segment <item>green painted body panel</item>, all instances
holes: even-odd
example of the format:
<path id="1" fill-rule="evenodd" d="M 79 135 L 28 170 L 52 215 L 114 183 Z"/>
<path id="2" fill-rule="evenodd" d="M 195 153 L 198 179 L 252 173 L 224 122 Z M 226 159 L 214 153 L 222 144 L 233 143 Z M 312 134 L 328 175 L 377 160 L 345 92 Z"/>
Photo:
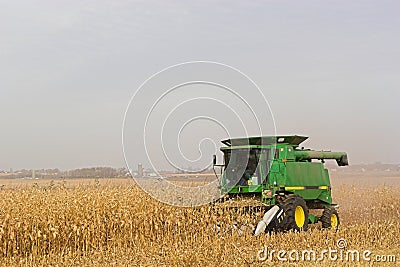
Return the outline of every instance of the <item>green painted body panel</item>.
<path id="1" fill-rule="evenodd" d="M 330 186 L 330 182 L 329 177 L 325 171 L 323 164 L 319 162 L 287 162 L 284 167 L 285 171 L 285 175 L 284 176 L 286 179 L 284 183 L 286 187 L 297 186 L 304 186 L 308 187 L 317 186 Z M 306 200 L 311 200 L 318 199 L 322 192 L 327 190 L 315 189 L 309 189 L 305 190 L 296 190 L 295 193 L 301 196 Z"/>
<path id="2" fill-rule="evenodd" d="M 314 224 L 318 222 L 319 222 L 319 221 L 321 218 L 322 217 L 309 213 L 309 223 Z"/>
<path id="3" fill-rule="evenodd" d="M 260 193 L 263 191 L 264 187 L 264 186 L 261 185 L 257 186 L 250 185 L 248 186 L 236 186 L 232 188 L 229 192 L 230 194 L 235 193 L 233 194 L 242 193 Z"/>
<path id="4" fill-rule="evenodd" d="M 288 186 L 296 186 L 298 185 L 311 186 L 330 185 L 329 177 L 326 177 L 324 169 L 322 163 L 316 162 L 287 162 L 284 167 L 286 171 L 286 179 L 285 184 Z"/>

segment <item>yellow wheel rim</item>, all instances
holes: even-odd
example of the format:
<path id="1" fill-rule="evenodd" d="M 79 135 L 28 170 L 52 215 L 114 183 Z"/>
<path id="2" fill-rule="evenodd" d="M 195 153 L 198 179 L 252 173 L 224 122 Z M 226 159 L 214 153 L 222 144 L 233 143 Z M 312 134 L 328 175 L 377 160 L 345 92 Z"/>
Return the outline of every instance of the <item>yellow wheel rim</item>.
<path id="1" fill-rule="evenodd" d="M 304 226 L 305 220 L 305 215 L 304 210 L 301 206 L 297 206 L 295 210 L 295 219 L 296 225 L 300 228 L 302 228 Z"/>
<path id="2" fill-rule="evenodd" d="M 334 230 L 335 229 L 338 227 L 338 218 L 336 214 L 332 214 L 331 217 L 331 226 Z"/>

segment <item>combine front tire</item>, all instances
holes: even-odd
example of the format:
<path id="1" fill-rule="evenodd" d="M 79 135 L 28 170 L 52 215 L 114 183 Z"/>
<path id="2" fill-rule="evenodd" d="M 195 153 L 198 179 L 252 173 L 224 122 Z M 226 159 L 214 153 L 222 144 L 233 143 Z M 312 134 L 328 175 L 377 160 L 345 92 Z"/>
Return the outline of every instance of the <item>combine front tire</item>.
<path id="1" fill-rule="evenodd" d="M 340 224 L 340 222 L 338 213 L 334 207 L 327 207 L 329 208 L 325 208 L 320 220 L 321 220 L 322 224 L 322 228 L 326 229 L 330 229 L 337 230 Z"/>
<path id="2" fill-rule="evenodd" d="M 285 231 L 293 230 L 297 232 L 303 231 L 307 231 L 308 228 L 309 216 L 308 208 L 304 199 L 297 195 L 293 194 L 291 195 L 287 195 L 281 198 L 280 203 L 284 210 L 284 215 L 283 219 L 279 224 L 280 228 Z"/>

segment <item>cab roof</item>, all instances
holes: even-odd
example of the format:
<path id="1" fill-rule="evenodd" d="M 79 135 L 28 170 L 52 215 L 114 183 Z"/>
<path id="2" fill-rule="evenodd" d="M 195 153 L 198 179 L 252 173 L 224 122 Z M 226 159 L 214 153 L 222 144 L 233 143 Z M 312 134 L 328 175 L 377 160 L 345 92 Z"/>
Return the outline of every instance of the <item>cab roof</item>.
<path id="1" fill-rule="evenodd" d="M 228 139 L 221 141 L 224 144 L 228 146 L 236 146 L 257 145 L 261 145 L 282 144 L 289 144 L 295 146 L 297 146 L 303 142 L 308 139 L 308 137 L 302 136 L 293 135 L 291 136 L 260 136 L 256 137 L 236 138 Z"/>

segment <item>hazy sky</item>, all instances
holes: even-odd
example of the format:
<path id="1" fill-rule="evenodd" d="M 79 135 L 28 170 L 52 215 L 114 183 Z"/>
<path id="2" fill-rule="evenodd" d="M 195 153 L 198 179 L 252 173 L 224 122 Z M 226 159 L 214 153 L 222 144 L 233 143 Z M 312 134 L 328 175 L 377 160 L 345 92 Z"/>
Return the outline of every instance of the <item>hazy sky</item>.
<path id="1" fill-rule="evenodd" d="M 305 146 L 320 149 L 344 150 L 348 152 L 351 163 L 382 161 L 390 163 L 400 163 L 399 145 L 400 127 L 400 28 L 400 1 L 148 1 L 0 1 L 0 169 L 19 168 L 59 168 L 63 169 L 105 165 L 119 167 L 125 166 L 121 146 L 121 127 L 124 113 L 130 98 L 141 83 L 157 71 L 174 64 L 194 60 L 209 60 L 228 64 L 241 70 L 252 78 L 261 88 L 271 106 L 279 134 L 303 134 L 311 137 Z"/>

